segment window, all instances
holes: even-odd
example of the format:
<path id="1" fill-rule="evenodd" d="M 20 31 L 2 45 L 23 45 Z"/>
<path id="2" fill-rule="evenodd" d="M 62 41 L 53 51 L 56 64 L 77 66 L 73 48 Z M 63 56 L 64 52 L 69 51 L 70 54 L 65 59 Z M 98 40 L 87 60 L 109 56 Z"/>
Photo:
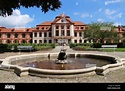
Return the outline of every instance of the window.
<path id="1" fill-rule="evenodd" d="M 59 32 L 60 31 L 56 30 L 56 36 L 59 36 Z"/>
<path id="2" fill-rule="evenodd" d="M 42 37 L 42 33 L 40 31 L 39 36 L 40 37 Z"/>
<path id="3" fill-rule="evenodd" d="M 14 30 L 15 29 L 10 30 L 13 32 Z"/>
<path id="4" fill-rule="evenodd" d="M 75 32 L 74 36 L 77 37 L 77 32 Z"/>
<path id="5" fill-rule="evenodd" d="M 67 26 L 67 29 L 70 29 L 70 26 Z"/>
<path id="6" fill-rule="evenodd" d="M 65 34 L 64 30 L 61 30 L 61 36 L 65 36 Z"/>
<path id="7" fill-rule="evenodd" d="M 77 40 L 75 40 L 75 43 L 77 43 Z"/>
<path id="8" fill-rule="evenodd" d="M 52 37 L 51 32 L 49 32 L 49 37 Z"/>
<path id="9" fill-rule="evenodd" d="M 42 40 L 39 40 L 39 43 L 42 43 Z"/>
<path id="10" fill-rule="evenodd" d="M 56 29 L 59 29 L 59 26 L 56 26 Z"/>
<path id="11" fill-rule="evenodd" d="M 71 39 L 68 39 L 68 43 L 72 42 L 71 41 Z"/>
<path id="12" fill-rule="evenodd" d="M 25 40 L 22 40 L 22 43 L 25 43 Z"/>
<path id="13" fill-rule="evenodd" d="M 15 34 L 15 38 L 18 38 L 18 34 Z"/>
<path id="14" fill-rule="evenodd" d="M 44 36 L 45 37 L 47 37 L 47 33 L 45 31 Z"/>
<path id="15" fill-rule="evenodd" d="M 64 26 L 61 26 L 61 29 L 64 29 Z"/>
<path id="16" fill-rule="evenodd" d="M 44 40 L 44 43 L 47 43 L 47 40 Z"/>
<path id="17" fill-rule="evenodd" d="M 10 38 L 10 34 L 7 34 L 7 38 Z"/>
<path id="18" fill-rule="evenodd" d="M 7 40 L 7 43 L 10 43 L 10 40 Z"/>
<path id="19" fill-rule="evenodd" d="M 25 34 L 22 34 L 22 38 L 25 38 Z"/>
<path id="20" fill-rule="evenodd" d="M 49 30 L 49 27 L 46 27 L 46 30 Z"/>
<path id="21" fill-rule="evenodd" d="M 49 40 L 49 43 L 52 43 L 52 40 Z"/>
<path id="22" fill-rule="evenodd" d="M 35 28 L 38 30 L 39 30 L 39 27 Z"/>
<path id="23" fill-rule="evenodd" d="M 81 27 L 82 31 L 84 28 L 85 27 Z"/>
<path id="24" fill-rule="evenodd" d="M 37 37 L 37 33 L 34 33 L 34 37 Z"/>
<path id="25" fill-rule="evenodd" d="M 37 40 L 34 40 L 34 43 L 37 43 Z"/>
<path id="26" fill-rule="evenodd" d="M 44 30 L 44 27 L 42 27 L 42 30 Z"/>
<path id="27" fill-rule="evenodd" d="M 67 36 L 70 36 L 70 30 L 67 30 Z"/>
<path id="28" fill-rule="evenodd" d="M 32 37 L 32 32 L 30 35 L 31 39 Z"/>
<path id="29" fill-rule="evenodd" d="M 30 29 L 25 30 L 28 32 L 29 30 Z"/>
<path id="30" fill-rule="evenodd" d="M 76 30 L 79 30 L 79 27 L 76 27 Z"/>
<path id="31" fill-rule="evenodd" d="M 79 43 L 82 43 L 82 40 L 80 38 Z"/>
<path id="32" fill-rule="evenodd" d="M 82 37 L 82 33 L 80 31 L 79 36 Z"/>

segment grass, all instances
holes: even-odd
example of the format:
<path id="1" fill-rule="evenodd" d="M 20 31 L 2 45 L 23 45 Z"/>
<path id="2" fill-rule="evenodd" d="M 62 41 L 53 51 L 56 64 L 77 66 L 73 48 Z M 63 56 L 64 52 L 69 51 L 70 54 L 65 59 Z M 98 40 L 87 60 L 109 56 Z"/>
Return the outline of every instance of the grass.
<path id="1" fill-rule="evenodd" d="M 97 51 L 110 52 L 115 52 L 113 51 L 118 52 L 125 52 L 125 48 L 92 48 L 88 46 L 77 46 L 73 48 L 74 50 L 85 51 Z"/>
<path id="2" fill-rule="evenodd" d="M 102 51 L 107 52 L 115 52 L 113 51 L 118 52 L 125 52 L 125 48 L 98 48 Z"/>

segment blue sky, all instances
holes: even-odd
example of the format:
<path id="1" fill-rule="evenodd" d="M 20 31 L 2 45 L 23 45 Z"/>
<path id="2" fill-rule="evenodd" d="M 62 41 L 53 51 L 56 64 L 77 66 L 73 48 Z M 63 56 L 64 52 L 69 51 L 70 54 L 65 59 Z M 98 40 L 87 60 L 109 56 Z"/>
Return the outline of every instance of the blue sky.
<path id="1" fill-rule="evenodd" d="M 125 0 L 61 0 L 62 4 L 61 8 L 60 8 L 55 11 L 50 11 L 44 14 L 41 10 L 40 8 L 34 8 L 36 7 L 26 9 L 26 8 L 21 7 L 19 10 L 15 10 L 13 11 L 13 15 L 5 17 L 1 17 L 0 15 L 0 26 L 11 27 L 35 27 L 36 25 L 41 23 L 45 21 L 53 21 L 56 16 L 59 15 L 64 12 L 65 14 L 70 16 L 71 20 L 76 21 L 80 21 L 86 24 L 88 24 L 92 22 L 112 22 L 116 25 L 125 25 L 125 7 Z"/>

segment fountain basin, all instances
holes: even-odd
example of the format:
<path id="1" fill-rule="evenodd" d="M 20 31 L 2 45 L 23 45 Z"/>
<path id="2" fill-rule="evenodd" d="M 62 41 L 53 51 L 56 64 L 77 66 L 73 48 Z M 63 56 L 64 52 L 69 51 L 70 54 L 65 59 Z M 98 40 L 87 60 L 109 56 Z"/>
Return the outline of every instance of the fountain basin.
<path id="1" fill-rule="evenodd" d="M 76 69 L 66 70 L 59 70 L 47 69 L 43 69 L 31 67 L 24 67 L 17 65 L 20 64 L 24 63 L 24 61 L 20 61 L 20 60 L 36 58 L 37 57 L 47 58 L 49 54 L 50 58 L 53 57 L 57 57 L 58 55 L 58 53 L 37 53 L 39 54 L 35 54 L 21 55 L 11 56 L 4 59 L 1 65 L 1 67 L 5 68 L 6 69 L 13 69 L 16 74 L 20 76 L 28 75 L 32 75 L 46 77 L 46 76 L 49 77 L 71 77 L 79 75 L 84 75 L 93 74 L 104 75 L 111 70 L 113 70 L 123 67 L 124 62 L 122 58 L 121 60 L 120 58 L 109 55 L 101 54 L 85 53 L 67 53 L 67 57 L 82 57 L 86 56 L 91 58 L 104 59 L 105 59 L 109 61 L 113 61 L 115 63 L 113 64 L 108 64 L 100 67 L 96 66 L 87 68 Z M 27 60 L 28 62 L 31 61 L 30 62 L 33 60 Z"/>

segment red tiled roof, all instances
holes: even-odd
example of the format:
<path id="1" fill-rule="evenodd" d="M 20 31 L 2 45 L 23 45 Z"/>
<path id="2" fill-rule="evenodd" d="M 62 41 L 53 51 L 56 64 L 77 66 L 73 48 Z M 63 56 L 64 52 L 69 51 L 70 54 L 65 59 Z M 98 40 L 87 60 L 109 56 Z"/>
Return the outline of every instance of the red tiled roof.
<path id="1" fill-rule="evenodd" d="M 78 21 L 73 21 L 74 23 L 74 25 L 87 25 L 82 22 Z"/>
<path id="2" fill-rule="evenodd" d="M 42 23 L 37 25 L 37 26 L 46 25 L 51 25 L 52 21 L 44 21 L 46 22 L 42 22 Z"/>
<path id="3" fill-rule="evenodd" d="M 5 29 L 1 29 L 0 33 L 1 32 L 6 32 L 7 33 L 12 32 L 16 33 L 23 32 L 32 32 L 32 30 L 36 29 L 34 28 L 7 28 Z"/>
<path id="4" fill-rule="evenodd" d="M 6 28 L 7 27 L 1 26 L 0 25 L 0 29 Z"/>

